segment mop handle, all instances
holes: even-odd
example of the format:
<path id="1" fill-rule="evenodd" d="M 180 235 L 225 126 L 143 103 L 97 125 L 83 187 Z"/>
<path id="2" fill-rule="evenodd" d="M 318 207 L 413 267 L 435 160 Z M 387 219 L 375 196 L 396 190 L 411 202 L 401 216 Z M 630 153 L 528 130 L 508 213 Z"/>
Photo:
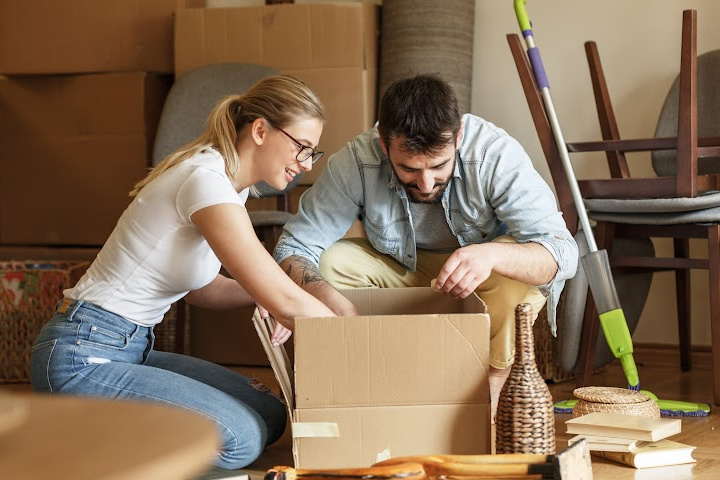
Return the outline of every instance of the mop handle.
<path id="1" fill-rule="evenodd" d="M 545 105 L 548 117 L 569 185 L 578 213 L 578 218 L 582 227 L 588 246 L 589 252 L 594 252 L 598 250 L 583 201 L 569 156 L 567 148 L 549 91 L 549 84 L 538 48 L 535 46 L 530 22 L 525 7 L 526 0 L 514 0 L 514 7 L 519 25 L 526 43 L 528 57 Z"/>

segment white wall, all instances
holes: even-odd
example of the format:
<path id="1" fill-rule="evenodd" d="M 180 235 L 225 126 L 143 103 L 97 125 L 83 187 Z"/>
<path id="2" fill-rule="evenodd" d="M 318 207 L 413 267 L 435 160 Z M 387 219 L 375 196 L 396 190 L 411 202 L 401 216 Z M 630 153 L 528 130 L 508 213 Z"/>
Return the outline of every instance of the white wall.
<path id="1" fill-rule="evenodd" d="M 601 139 L 583 45 L 589 39 L 597 42 L 622 137 L 652 137 L 663 100 L 679 68 L 682 9 L 698 10 L 698 53 L 720 48 L 720 30 L 715 24 L 720 15 L 720 3 L 716 0 L 595 0 L 528 0 L 527 8 L 537 46 L 542 54 L 554 103 L 566 141 Z M 505 129 L 523 144 L 546 181 L 552 184 L 507 43 L 506 33 L 520 33 L 511 0 L 476 0 L 472 112 L 489 120 Z M 649 298 L 634 337 L 635 343 L 656 343 L 677 344 L 677 321 L 675 311 L 674 276 L 670 272 L 655 274 Z M 708 272 L 701 270 L 692 272 L 693 293 L 692 342 L 696 345 L 709 345 Z M 573 156 L 577 178 L 588 178 L 596 174 L 608 174 L 603 155 Z M 630 157 L 632 175 L 653 176 L 648 154 L 635 154 Z M 670 255 L 673 249 L 669 240 L 658 240 L 655 244 L 659 254 Z M 694 255 L 706 255 L 707 251 L 704 241 L 692 241 Z"/>

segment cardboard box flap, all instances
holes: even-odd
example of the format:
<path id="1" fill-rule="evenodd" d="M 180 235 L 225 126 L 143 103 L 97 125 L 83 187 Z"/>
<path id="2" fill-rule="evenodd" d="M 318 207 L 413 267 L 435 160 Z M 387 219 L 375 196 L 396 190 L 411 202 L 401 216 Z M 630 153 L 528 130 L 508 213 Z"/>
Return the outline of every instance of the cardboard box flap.
<path id="1" fill-rule="evenodd" d="M 271 319 L 264 320 L 260 316 L 257 307 L 253 314 L 252 320 L 258 334 L 260 340 L 269 360 L 274 374 L 278 382 L 289 412 L 289 418 L 293 419 L 294 403 L 294 385 L 292 371 L 292 367 L 284 345 L 273 347 L 270 341 L 270 337 L 273 327 Z"/>
<path id="2" fill-rule="evenodd" d="M 354 304 L 361 315 L 425 314 L 434 313 L 487 313 L 487 305 L 474 293 L 463 300 L 459 300 L 429 287 L 419 287 L 417 288 L 383 288 L 381 292 L 376 288 L 363 288 L 343 289 L 339 291 Z"/>

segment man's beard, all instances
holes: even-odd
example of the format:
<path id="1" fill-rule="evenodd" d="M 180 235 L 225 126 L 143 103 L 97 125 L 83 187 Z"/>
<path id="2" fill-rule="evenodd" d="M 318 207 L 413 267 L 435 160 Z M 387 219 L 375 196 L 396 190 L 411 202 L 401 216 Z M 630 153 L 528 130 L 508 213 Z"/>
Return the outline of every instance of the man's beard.
<path id="1" fill-rule="evenodd" d="M 430 194 L 425 195 L 420 192 L 416 183 L 408 182 L 409 183 L 404 182 L 398 178 L 399 183 L 403 186 L 409 198 L 410 202 L 418 204 L 433 204 L 433 205 L 441 203 L 443 195 L 452 177 L 450 177 L 444 182 L 435 183 L 434 187 Z"/>

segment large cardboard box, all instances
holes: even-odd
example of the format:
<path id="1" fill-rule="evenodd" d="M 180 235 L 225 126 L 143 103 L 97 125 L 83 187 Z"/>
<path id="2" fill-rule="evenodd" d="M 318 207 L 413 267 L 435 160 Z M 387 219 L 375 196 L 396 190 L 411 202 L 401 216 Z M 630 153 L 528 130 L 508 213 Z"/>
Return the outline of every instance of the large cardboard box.
<path id="1" fill-rule="evenodd" d="M 24 245 L 102 245 L 110 234 L 122 212 L 131 201 L 127 194 L 134 184 L 146 174 L 156 127 L 165 98 L 171 82 L 171 77 L 140 73 L 121 73 L 100 75 L 11 77 L 0 79 L 0 243 Z"/>
<path id="2" fill-rule="evenodd" d="M 326 124 L 319 146 L 327 155 L 302 178 L 302 184 L 312 184 L 326 164 L 327 158 L 341 148 L 353 137 L 372 127 L 376 117 L 379 20 L 379 6 L 366 2 L 312 4 L 285 4 L 251 7 L 225 8 L 193 8 L 177 10 L 175 30 L 175 74 L 179 76 L 191 69 L 210 64 L 233 62 L 267 65 L 296 76 L 306 82 L 318 95 L 326 107 Z"/>
<path id="3" fill-rule="evenodd" d="M 175 29 L 175 72 L 178 76 L 193 68 L 208 64 L 234 62 L 247 62 L 265 65 L 284 70 L 338 68 L 377 69 L 378 6 L 362 2 L 356 3 L 282 4 L 254 7 L 222 8 L 186 8 L 177 11 Z"/>
<path id="4" fill-rule="evenodd" d="M 385 457 L 430 454 L 482 454 L 491 452 L 490 406 L 488 381 L 489 361 L 489 318 L 484 304 L 475 294 L 461 301 L 428 288 L 403 288 L 399 289 L 351 289 L 341 291 L 358 307 L 361 317 L 296 318 L 294 373 L 282 353 L 282 349 L 268 346 L 268 327 L 255 314 L 254 321 L 286 399 L 292 423 L 294 463 L 297 468 L 325 468 L 366 467 Z"/>
<path id="5" fill-rule="evenodd" d="M 101 1 L 73 0 L 34 0 L 28 1 L 0 0 L 0 74 L 40 74 L 139 71 L 173 73 L 173 15 L 176 8 L 204 6 L 204 0 L 123 0 Z"/>

